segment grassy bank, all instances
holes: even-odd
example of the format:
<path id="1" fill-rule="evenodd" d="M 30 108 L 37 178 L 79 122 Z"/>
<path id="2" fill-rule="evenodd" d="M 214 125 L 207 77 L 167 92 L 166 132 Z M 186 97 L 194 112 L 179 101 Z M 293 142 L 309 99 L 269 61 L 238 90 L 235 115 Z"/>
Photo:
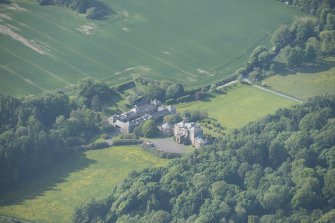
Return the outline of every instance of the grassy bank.
<path id="1" fill-rule="evenodd" d="M 302 99 L 306 99 L 313 96 L 322 94 L 331 93 L 335 93 L 335 57 L 329 57 L 320 62 L 316 65 L 310 65 L 299 68 L 296 72 L 291 72 L 284 75 L 278 75 L 272 76 L 263 81 L 268 85 L 274 89 L 285 93 Z"/>
<path id="2" fill-rule="evenodd" d="M 72 213 L 75 207 L 94 198 L 97 199 L 105 197 L 109 192 L 113 186 L 121 182 L 131 171 L 145 168 L 165 165 L 167 161 L 159 158 L 136 147 L 122 146 L 100 150 L 88 151 L 81 154 L 75 154 L 54 167 L 43 176 L 36 179 L 5 195 L 0 195 L 1 204 L 0 209 L 0 215 L 12 216 L 20 219 L 24 219 L 36 222 L 71 222 Z"/>
<path id="3" fill-rule="evenodd" d="M 197 101 L 189 103 L 184 103 L 177 106 L 178 111 L 202 110 L 207 111 L 210 118 L 217 119 L 222 125 L 228 129 L 238 128 L 243 126 L 249 122 L 254 121 L 270 113 L 275 112 L 279 108 L 287 107 L 295 104 L 296 103 L 287 99 L 264 92 L 252 86 L 237 84 L 232 87 L 226 94 L 211 98 L 206 101 Z"/>

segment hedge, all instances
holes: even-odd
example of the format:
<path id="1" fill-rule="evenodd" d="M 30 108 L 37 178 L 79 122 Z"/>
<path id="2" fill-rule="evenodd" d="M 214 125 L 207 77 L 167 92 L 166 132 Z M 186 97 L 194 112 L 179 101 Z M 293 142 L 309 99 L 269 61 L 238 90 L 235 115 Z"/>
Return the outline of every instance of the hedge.
<path id="1" fill-rule="evenodd" d="M 115 139 L 117 140 L 113 140 L 113 145 L 117 146 L 118 145 L 135 145 L 143 143 L 143 140 L 139 139 Z"/>
<path id="2" fill-rule="evenodd" d="M 109 145 L 107 142 L 96 142 L 98 143 L 94 143 L 87 145 L 82 146 L 83 149 L 86 150 L 93 150 L 102 149 L 110 146 Z"/>

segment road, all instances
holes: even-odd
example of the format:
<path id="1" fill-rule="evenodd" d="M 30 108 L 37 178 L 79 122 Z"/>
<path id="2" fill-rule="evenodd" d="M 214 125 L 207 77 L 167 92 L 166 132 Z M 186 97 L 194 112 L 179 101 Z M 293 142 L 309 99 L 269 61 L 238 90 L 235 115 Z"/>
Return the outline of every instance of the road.
<path id="1" fill-rule="evenodd" d="M 292 100 L 296 102 L 301 103 L 303 102 L 303 100 L 287 95 L 273 90 L 257 85 L 253 84 L 253 86 L 263 91 L 279 96 L 287 99 Z"/>
<path id="2" fill-rule="evenodd" d="M 291 96 L 285 94 L 268 88 L 255 84 L 248 79 L 243 79 L 242 81 L 252 85 L 253 86 L 259 89 L 268 93 L 282 97 L 287 99 L 290 100 L 300 103 L 303 103 L 303 99 L 302 101 L 301 99 Z"/>
<path id="3" fill-rule="evenodd" d="M 238 80 L 233 80 L 235 81 L 232 81 L 223 85 L 217 87 L 217 89 L 219 89 L 230 86 L 236 83 L 238 83 Z"/>

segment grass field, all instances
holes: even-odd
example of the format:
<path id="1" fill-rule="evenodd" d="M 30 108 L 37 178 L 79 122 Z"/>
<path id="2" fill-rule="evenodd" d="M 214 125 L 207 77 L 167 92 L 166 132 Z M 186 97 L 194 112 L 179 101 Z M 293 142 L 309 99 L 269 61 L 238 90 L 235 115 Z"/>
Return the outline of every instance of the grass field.
<path id="1" fill-rule="evenodd" d="M 106 196 L 114 185 L 120 182 L 133 170 L 137 170 L 145 168 L 165 165 L 168 161 L 159 158 L 136 147 L 123 147 L 119 146 L 101 150 L 90 151 L 83 153 L 80 157 L 77 153 L 55 167 L 44 176 L 34 180 L 28 184 L 8 194 L 0 196 L 0 215 L 4 215 L 29 220 L 36 222 L 70 222 L 73 210 L 77 206 L 94 198 L 98 199 Z"/>
<path id="2" fill-rule="evenodd" d="M 282 75 L 278 75 L 272 76 L 263 81 L 274 89 L 285 93 L 302 99 L 306 99 L 313 96 L 322 94 L 331 93 L 335 94 L 335 57 L 330 57 L 322 61 L 317 65 L 304 67 L 300 68 L 297 73 L 288 74 L 284 76 Z"/>
<path id="3" fill-rule="evenodd" d="M 229 130 L 234 128 L 238 128 L 244 126 L 250 121 L 254 121 L 276 111 L 279 108 L 288 107 L 295 104 L 295 102 L 262 91 L 252 86 L 238 84 L 235 85 L 225 94 L 209 99 L 209 101 L 199 101 L 177 105 L 177 111 L 181 112 L 183 111 L 200 110 L 207 111 L 210 118 L 216 119 L 225 127 Z"/>
<path id="4" fill-rule="evenodd" d="M 138 0 L 106 0 L 116 13 L 101 21 L 88 20 L 67 9 L 50 6 L 38 6 L 33 0 L 14 0 L 11 4 L 0 3 L 0 93 L 15 95 L 35 94 L 46 90 L 69 86 L 81 78 L 90 77 L 109 81 L 113 84 L 121 83 L 142 75 L 156 79 L 167 79 L 182 82 L 189 87 L 194 87 L 203 85 L 225 77 L 241 66 L 252 49 L 259 44 L 267 44 L 270 34 L 277 26 L 290 20 L 298 13 L 296 9 L 274 0 L 253 0 L 251 5 L 248 0 L 236 0 L 232 1 L 222 0 L 205 1 L 201 0 L 187 0 L 183 1 L 173 0 L 160 1 Z"/>

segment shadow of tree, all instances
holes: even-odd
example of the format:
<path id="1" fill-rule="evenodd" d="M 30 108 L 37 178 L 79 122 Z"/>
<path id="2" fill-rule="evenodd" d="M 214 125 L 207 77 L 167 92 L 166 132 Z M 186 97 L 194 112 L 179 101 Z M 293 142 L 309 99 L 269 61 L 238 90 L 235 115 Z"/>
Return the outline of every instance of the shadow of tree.
<path id="1" fill-rule="evenodd" d="M 0 4 L 10 4 L 11 2 L 12 1 L 6 0 L 0 0 Z"/>
<path id="2" fill-rule="evenodd" d="M 90 1 L 84 0 L 36 0 L 37 3 L 42 6 L 53 5 L 59 6 L 63 7 L 64 6 L 83 14 L 88 13 L 89 9 L 93 9 L 94 13 L 92 15 L 88 16 L 86 14 L 86 17 L 91 19 L 98 20 L 103 20 L 108 18 L 108 15 L 117 13 L 110 7 L 110 6 L 103 2 L 98 0 L 88 0 Z M 1 1 L 8 1 L 6 0 L 0 0 Z"/>
<path id="3" fill-rule="evenodd" d="M 91 0 L 87 8 L 92 8 L 93 6 L 96 10 L 96 14 L 94 18 L 92 19 L 101 20 L 106 20 L 108 17 L 108 15 L 114 14 L 116 13 L 113 9 L 103 2 L 97 0 L 93 0 L 92 2 Z"/>
<path id="4" fill-rule="evenodd" d="M 202 98 L 197 101 L 208 102 L 210 101 L 214 98 L 216 97 L 212 94 L 205 94 Z"/>
<path id="5" fill-rule="evenodd" d="M 74 152 L 64 159 L 60 161 L 47 170 L 27 182 L 21 183 L 13 187 L 9 190 L 0 192 L 0 206 L 5 205 L 13 205 L 22 204 L 24 201 L 33 199 L 43 195 L 46 191 L 58 190 L 54 188 L 58 185 L 56 184 L 65 183 L 66 179 L 71 173 L 79 171 L 87 168 L 97 161 L 87 158 L 85 153 L 78 151 Z"/>
<path id="6" fill-rule="evenodd" d="M 335 61 L 330 61 L 322 60 L 315 63 L 313 63 L 301 66 L 293 69 L 289 69 L 283 64 L 279 64 L 278 67 L 278 74 L 282 76 L 291 75 L 299 73 L 317 73 L 329 70 L 334 67 L 335 67 Z"/>

